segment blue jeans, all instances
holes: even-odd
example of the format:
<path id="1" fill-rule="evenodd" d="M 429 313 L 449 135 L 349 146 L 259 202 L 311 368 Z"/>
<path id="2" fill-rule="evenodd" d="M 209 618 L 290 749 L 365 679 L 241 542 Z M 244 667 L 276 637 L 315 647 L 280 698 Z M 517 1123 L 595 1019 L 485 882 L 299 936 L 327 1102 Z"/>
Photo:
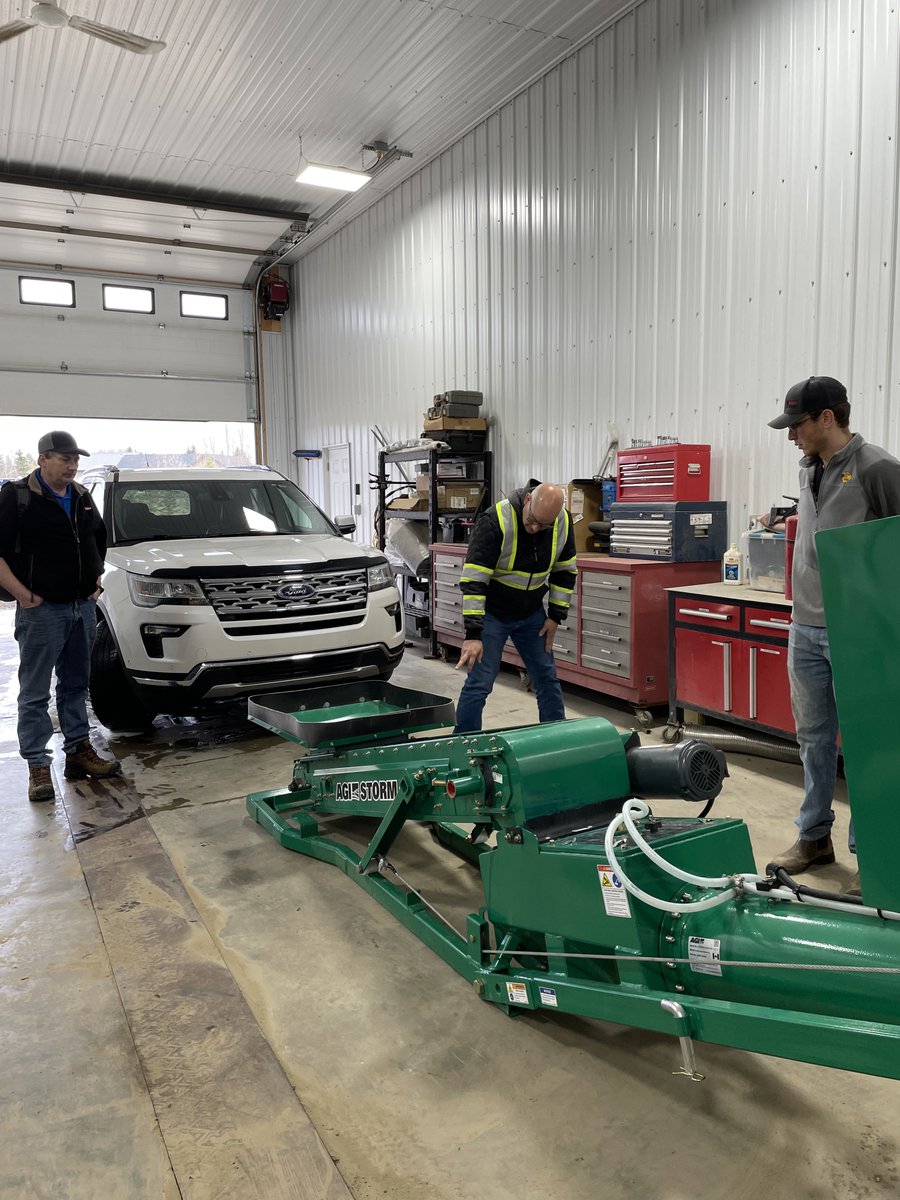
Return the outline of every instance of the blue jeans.
<path id="1" fill-rule="evenodd" d="M 815 840 L 830 834 L 835 817 L 832 805 L 837 772 L 838 750 L 837 745 L 838 717 L 834 691 L 827 629 L 795 623 L 790 627 L 788 653 L 791 699 L 804 773 L 804 797 L 796 823 L 802 839 Z M 855 836 L 851 820 L 849 839 L 850 850 L 855 854 Z"/>
<path id="2" fill-rule="evenodd" d="M 480 730 L 484 706 L 500 668 L 502 655 L 507 639 L 511 639 L 535 688 L 540 722 L 565 720 L 564 704 L 552 653 L 547 653 L 544 639 L 537 636 L 546 619 L 546 614 L 542 606 L 526 618 L 506 622 L 486 613 L 481 639 L 483 647 L 482 660 L 473 667 L 468 676 L 457 703 L 455 732 L 464 733 Z"/>
<path id="3" fill-rule="evenodd" d="M 18 741 L 20 753 L 30 767 L 50 765 L 51 756 L 47 748 L 53 733 L 52 722 L 48 711 L 52 673 L 55 669 L 57 678 L 56 702 L 65 753 L 73 753 L 90 734 L 86 707 L 91 649 L 96 631 L 96 604 L 91 599 L 65 603 L 45 602 L 37 607 L 27 609 L 17 606 L 15 622 L 15 637 L 19 647 Z"/>

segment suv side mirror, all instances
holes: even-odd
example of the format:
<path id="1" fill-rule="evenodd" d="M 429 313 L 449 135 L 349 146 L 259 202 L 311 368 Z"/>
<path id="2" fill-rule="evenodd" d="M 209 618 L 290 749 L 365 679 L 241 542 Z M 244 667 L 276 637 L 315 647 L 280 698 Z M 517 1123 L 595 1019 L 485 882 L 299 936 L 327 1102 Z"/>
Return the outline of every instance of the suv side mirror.
<path id="1" fill-rule="evenodd" d="M 356 523 L 355 518 L 351 515 L 335 515 L 333 519 L 341 535 L 345 536 L 353 534 L 356 529 Z"/>

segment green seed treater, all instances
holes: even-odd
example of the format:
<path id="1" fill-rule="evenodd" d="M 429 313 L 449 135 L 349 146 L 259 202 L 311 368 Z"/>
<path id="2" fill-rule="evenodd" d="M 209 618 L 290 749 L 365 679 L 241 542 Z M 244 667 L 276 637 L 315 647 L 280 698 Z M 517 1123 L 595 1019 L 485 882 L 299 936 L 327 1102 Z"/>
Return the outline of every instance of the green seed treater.
<path id="1" fill-rule="evenodd" d="M 757 874 L 745 822 L 706 816 L 728 773 L 720 751 L 700 741 L 643 747 L 636 734 L 621 734 L 606 720 L 591 718 L 480 733 L 408 739 L 409 735 L 453 725 L 453 705 L 446 699 L 375 681 L 258 697 L 250 702 L 250 719 L 307 748 L 287 789 L 250 794 L 247 810 L 285 847 L 337 865 L 471 983 L 482 998 L 508 1011 L 545 1008 L 668 1033 L 680 1038 L 683 1072 L 696 1079 L 692 1039 L 900 1079 L 900 879 L 895 868 L 900 832 L 894 772 L 885 771 L 879 734 L 864 717 L 863 695 L 874 696 L 864 673 L 877 673 L 882 703 L 896 713 L 900 699 L 893 597 L 900 593 L 900 517 L 818 535 L 839 702 L 846 685 L 854 710 L 842 724 L 842 743 L 854 810 L 866 813 L 857 823 L 864 901 L 801 887 L 780 870 Z M 391 848 L 405 822 L 426 822 L 442 845 L 478 865 L 485 900 L 458 930 L 428 901 L 428 881 L 401 882 L 390 860 Z M 341 840 L 339 816 L 370 818 L 373 835 L 361 855 Z M 644 798 L 680 797 L 705 808 L 676 817 L 655 817 Z M 852 630 L 879 627 L 894 645 L 861 652 Z M 878 623 L 878 606 L 891 607 L 891 618 Z"/>

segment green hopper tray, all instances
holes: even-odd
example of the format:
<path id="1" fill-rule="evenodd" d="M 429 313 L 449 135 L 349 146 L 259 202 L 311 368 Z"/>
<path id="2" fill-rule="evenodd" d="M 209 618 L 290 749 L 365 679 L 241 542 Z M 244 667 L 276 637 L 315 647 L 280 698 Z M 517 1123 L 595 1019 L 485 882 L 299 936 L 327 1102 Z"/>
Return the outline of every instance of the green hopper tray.
<path id="1" fill-rule="evenodd" d="M 382 740 L 406 740 L 409 733 L 454 725 L 455 707 L 453 701 L 445 697 L 397 686 L 384 681 L 373 680 L 267 694 L 250 698 L 248 705 L 249 719 L 287 739 L 308 747 L 344 746 Z"/>

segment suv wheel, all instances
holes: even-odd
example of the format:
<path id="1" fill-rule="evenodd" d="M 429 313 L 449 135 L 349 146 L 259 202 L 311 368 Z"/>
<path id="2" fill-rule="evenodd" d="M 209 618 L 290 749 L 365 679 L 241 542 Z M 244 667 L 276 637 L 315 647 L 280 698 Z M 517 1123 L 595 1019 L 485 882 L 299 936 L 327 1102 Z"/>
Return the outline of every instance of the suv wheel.
<path id="1" fill-rule="evenodd" d="M 155 714 L 141 703 L 130 688 L 121 664 L 118 650 L 107 623 L 101 619 L 98 623 L 96 638 L 92 649 L 89 692 L 92 706 L 97 719 L 112 730 L 142 730 L 149 727 Z"/>

